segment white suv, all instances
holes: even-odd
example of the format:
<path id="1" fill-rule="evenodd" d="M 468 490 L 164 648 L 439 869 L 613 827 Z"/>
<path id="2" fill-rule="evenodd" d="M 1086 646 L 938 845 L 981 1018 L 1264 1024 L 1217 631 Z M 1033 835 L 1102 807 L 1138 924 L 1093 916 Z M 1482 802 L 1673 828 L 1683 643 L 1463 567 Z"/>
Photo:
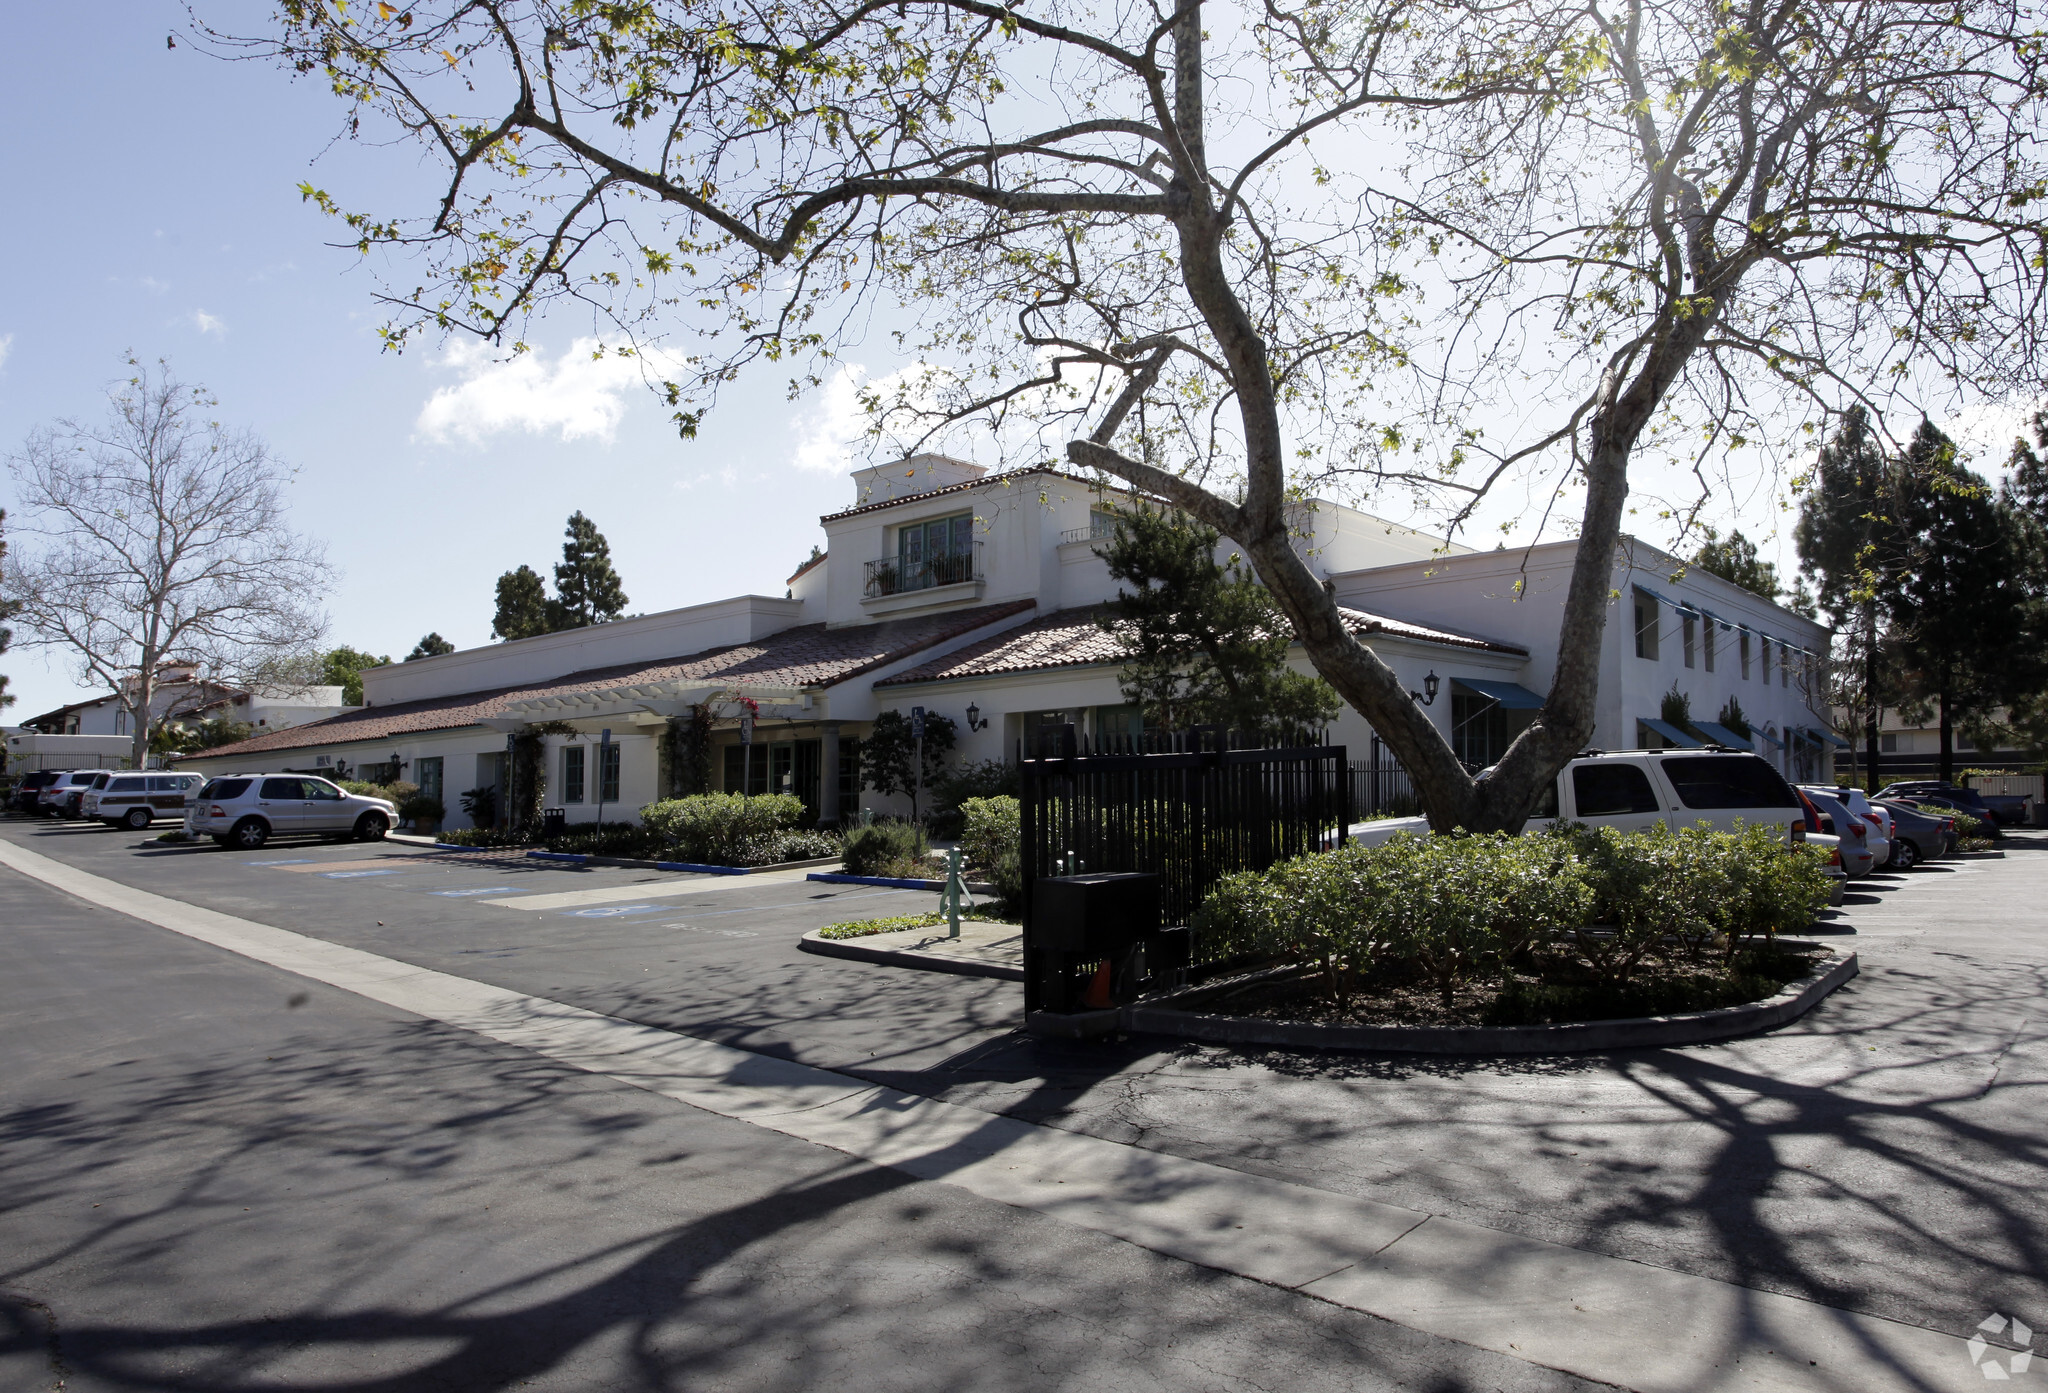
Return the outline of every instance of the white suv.
<path id="1" fill-rule="evenodd" d="M 1731 830 L 1738 820 L 1747 825 L 1769 824 L 1787 828 L 1789 841 L 1803 834 L 1803 809 L 1791 788 L 1768 762 L 1751 753 L 1683 749 L 1658 751 L 1587 752 L 1569 763 L 1541 798 L 1526 827 L 1540 829 L 1560 820 L 1640 831 L 1662 822 L 1675 828 L 1705 822 L 1720 830 Z M 1376 820 L 1352 826 L 1350 836 L 1369 845 L 1378 845 L 1401 831 L 1421 835 L 1429 831 L 1426 818 Z"/>
<path id="2" fill-rule="evenodd" d="M 81 800 L 81 815 L 113 826 L 144 830 L 156 816 L 182 817 L 190 794 L 205 781 L 199 774 L 149 773 L 115 773 L 97 781 Z"/>
<path id="3" fill-rule="evenodd" d="M 222 846 L 254 851 L 275 835 L 306 833 L 380 840 L 397 821 L 397 807 L 387 800 L 351 794 L 324 779 L 294 774 L 255 774 L 212 778 L 187 804 L 185 828 L 191 836 L 209 835 Z"/>

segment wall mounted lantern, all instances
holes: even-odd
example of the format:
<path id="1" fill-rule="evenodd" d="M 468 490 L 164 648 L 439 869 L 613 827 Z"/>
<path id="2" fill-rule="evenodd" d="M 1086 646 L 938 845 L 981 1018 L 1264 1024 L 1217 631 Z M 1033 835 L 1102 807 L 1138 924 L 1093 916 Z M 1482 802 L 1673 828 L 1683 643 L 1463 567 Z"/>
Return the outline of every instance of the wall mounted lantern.
<path id="1" fill-rule="evenodd" d="M 1440 678 L 1431 669 L 1423 680 L 1424 692 L 1411 691 L 1410 695 L 1424 706 L 1432 706 L 1438 695 L 1440 686 Z"/>
<path id="2" fill-rule="evenodd" d="M 970 703 L 965 712 L 967 723 L 971 732 L 977 732 L 986 728 L 989 723 L 986 719 L 981 719 L 978 704 Z"/>

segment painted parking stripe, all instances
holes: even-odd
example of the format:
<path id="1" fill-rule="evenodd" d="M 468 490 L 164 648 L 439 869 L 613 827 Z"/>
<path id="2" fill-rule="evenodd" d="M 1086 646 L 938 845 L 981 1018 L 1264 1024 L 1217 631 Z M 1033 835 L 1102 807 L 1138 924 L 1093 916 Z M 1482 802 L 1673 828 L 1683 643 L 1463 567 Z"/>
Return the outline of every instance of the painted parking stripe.
<path id="1" fill-rule="evenodd" d="M 500 885 L 463 889 L 441 890 L 428 891 L 428 893 L 443 897 L 467 897 L 509 891 L 517 887 Z"/>
<path id="2" fill-rule="evenodd" d="M 380 877 L 403 874 L 404 872 L 395 868 L 382 869 L 332 871 L 322 872 L 323 878 L 350 879 L 355 878 Z"/>
<path id="3" fill-rule="evenodd" d="M 254 861 L 245 864 L 257 867 L 282 867 L 323 864 L 327 863 L 314 862 L 311 858 L 294 858 L 296 859 L 278 860 Z"/>
<path id="4" fill-rule="evenodd" d="M 0 863 L 88 902 L 289 972 L 697 1107 L 1150 1249 L 1543 1366 L 1650 1393 L 1838 1393 L 1841 1389 L 1950 1388 L 1972 1356 L 1964 1339 L 1952 1334 L 1635 1261 L 1504 1233 L 1467 1222 L 1028 1122 L 520 993 L 192 905 L 95 876 L 0 838 Z"/>
<path id="5" fill-rule="evenodd" d="M 659 882 L 608 886 L 483 902 L 518 909 L 546 910 L 632 899 L 697 895 L 768 886 L 804 883 L 805 871 L 794 871 L 755 876 L 705 876 Z"/>

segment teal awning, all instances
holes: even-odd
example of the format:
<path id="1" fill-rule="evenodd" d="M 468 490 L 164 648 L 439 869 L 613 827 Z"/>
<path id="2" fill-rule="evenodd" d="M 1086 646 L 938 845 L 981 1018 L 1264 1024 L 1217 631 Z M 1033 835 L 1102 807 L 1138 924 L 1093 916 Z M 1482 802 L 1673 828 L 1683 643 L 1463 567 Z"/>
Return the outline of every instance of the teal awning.
<path id="1" fill-rule="evenodd" d="M 1459 677 L 1453 679 L 1453 685 L 1493 699 L 1505 710 L 1537 710 L 1544 705 L 1544 697 L 1512 682 Z"/>
<path id="2" fill-rule="evenodd" d="M 1824 728 L 1808 728 L 1801 733 L 1813 738 L 1816 742 L 1823 741 L 1831 743 L 1837 747 L 1845 749 L 1850 748 L 1851 742 Z"/>
<path id="3" fill-rule="evenodd" d="M 1724 726 L 1713 722 L 1694 722 L 1696 729 L 1708 736 L 1710 740 L 1738 749 L 1751 748 L 1750 741 Z"/>
<path id="4" fill-rule="evenodd" d="M 1673 743 L 1682 747 L 1695 748 L 1703 748 L 1703 742 L 1670 723 L 1657 719 L 1642 718 L 1641 724 Z"/>

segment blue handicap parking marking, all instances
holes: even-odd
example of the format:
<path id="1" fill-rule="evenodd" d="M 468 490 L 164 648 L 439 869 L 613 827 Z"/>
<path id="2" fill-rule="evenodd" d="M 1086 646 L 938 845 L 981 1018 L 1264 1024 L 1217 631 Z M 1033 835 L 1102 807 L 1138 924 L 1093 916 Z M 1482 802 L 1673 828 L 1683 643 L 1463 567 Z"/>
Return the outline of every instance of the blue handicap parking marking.
<path id="1" fill-rule="evenodd" d="M 312 864 L 314 858 L 296 858 L 293 859 L 258 861 L 245 863 L 251 866 L 264 867 Z"/>
<path id="2" fill-rule="evenodd" d="M 664 912 L 670 907 L 647 904 L 636 905 L 594 906 L 568 912 L 565 917 L 615 917 L 632 914 Z"/>
<path id="3" fill-rule="evenodd" d="M 430 894 L 446 897 L 466 897 L 487 894 L 515 891 L 520 887 L 506 885 L 473 888 L 429 891 Z"/>
<path id="4" fill-rule="evenodd" d="M 320 873 L 323 878 L 353 878 L 378 877 L 401 874 L 398 869 L 372 869 L 368 870 L 338 871 Z"/>

